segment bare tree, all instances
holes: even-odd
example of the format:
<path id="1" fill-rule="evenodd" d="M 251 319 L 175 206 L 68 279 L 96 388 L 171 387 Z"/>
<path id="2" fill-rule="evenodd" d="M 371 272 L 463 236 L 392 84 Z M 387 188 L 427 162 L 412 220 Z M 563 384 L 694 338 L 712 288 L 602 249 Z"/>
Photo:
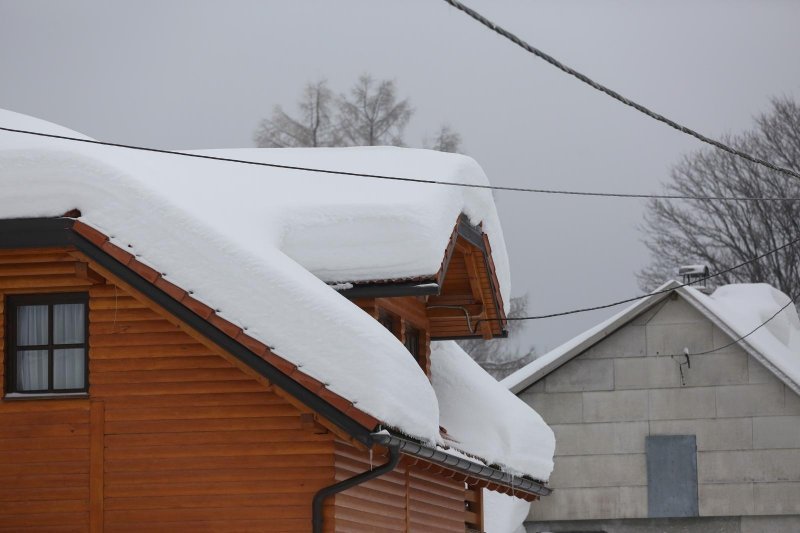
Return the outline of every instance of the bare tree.
<path id="1" fill-rule="evenodd" d="M 423 145 L 428 149 L 444 152 L 456 153 L 460 152 L 460 149 L 462 140 L 461 135 L 451 128 L 448 124 L 444 124 L 440 128 L 437 133 L 432 142 L 430 142 L 426 139 Z"/>
<path id="2" fill-rule="evenodd" d="M 280 105 L 275 105 L 271 117 L 262 120 L 254 134 L 254 141 L 258 147 L 312 147 L 388 145 L 405 146 L 404 131 L 413 114 L 413 110 L 408 99 L 398 100 L 396 84 L 391 80 L 376 81 L 368 74 L 363 74 L 353 86 L 349 94 L 335 95 L 323 80 L 307 84 L 298 103 L 299 114 L 296 118 L 286 112 Z M 426 148 L 446 152 L 459 152 L 462 137 L 448 125 L 442 125 L 431 144 L 426 139 L 423 143 Z"/>
<path id="3" fill-rule="evenodd" d="M 524 329 L 524 321 L 508 321 L 508 328 L 509 335 L 507 339 L 494 339 L 490 340 L 474 339 L 459 340 L 458 344 L 485 370 L 499 380 L 532 361 L 536 356 L 534 348 L 530 346 L 525 346 L 521 340 L 520 335 Z M 528 307 L 528 295 L 523 296 L 511 298 L 510 307 L 508 317 L 512 318 L 526 316 Z"/>
<path id="4" fill-rule="evenodd" d="M 776 202 L 668 201 L 654 200 L 649 203 L 644 226 L 645 243 L 651 253 L 652 263 L 637 274 L 642 289 L 649 290 L 675 275 L 677 265 L 691 263 L 706 263 L 712 272 L 723 270 L 750 259 L 800 236 L 800 203 L 787 201 Z M 683 195 L 700 196 L 800 197 L 800 180 L 742 160 L 719 150 L 705 150 L 688 155 L 673 168 L 671 182 L 666 185 L 667 192 Z M 779 165 L 800 171 L 800 106 L 790 97 L 772 99 L 770 111 L 756 117 L 756 129 L 727 139 L 733 146 Z M 794 298 L 800 294 L 800 277 L 797 272 L 800 261 L 800 246 L 794 246 L 717 278 L 717 283 L 746 282 L 768 282 Z"/>
<path id="5" fill-rule="evenodd" d="M 339 146 L 341 142 L 334 120 L 334 96 L 323 79 L 306 85 L 301 99 L 298 104 L 300 112 L 300 117 L 296 119 L 289 116 L 279 104 L 274 107 L 271 118 L 262 120 L 254 136 L 255 144 L 260 147 L 308 147 Z"/>
<path id="6" fill-rule="evenodd" d="M 404 146 L 403 132 L 413 113 L 408 99 L 397 101 L 395 82 L 390 80 L 375 81 L 369 74 L 363 74 L 352 88 L 349 96 L 341 94 L 338 101 L 339 113 L 339 128 L 345 143 L 354 146 L 396 145 Z"/>

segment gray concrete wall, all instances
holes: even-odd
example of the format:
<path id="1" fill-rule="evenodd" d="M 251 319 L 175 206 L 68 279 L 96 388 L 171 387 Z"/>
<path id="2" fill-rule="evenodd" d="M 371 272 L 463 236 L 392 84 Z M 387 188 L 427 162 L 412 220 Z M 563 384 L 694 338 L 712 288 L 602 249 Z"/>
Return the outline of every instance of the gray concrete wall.
<path id="1" fill-rule="evenodd" d="M 545 521 L 644 518 L 648 517 L 645 437 L 649 435 L 696 434 L 699 511 L 702 517 L 723 517 L 800 514 L 800 398 L 754 359 L 736 345 L 722 351 L 691 358 L 691 368 L 684 367 L 684 384 L 678 366 L 685 361 L 684 347 L 693 352 L 722 347 L 732 340 L 681 298 L 668 299 L 519 394 L 521 398 L 535 408 L 552 427 L 557 439 L 555 467 L 550 483 L 555 493 L 532 505 L 531 524 Z"/>
<path id="2" fill-rule="evenodd" d="M 710 517 L 667 519 L 626 519 L 546 522 L 529 522 L 525 524 L 527 533 L 597 533 L 601 532 L 608 533 L 797 533 L 800 529 L 800 516 L 738 516 L 736 517 Z"/>

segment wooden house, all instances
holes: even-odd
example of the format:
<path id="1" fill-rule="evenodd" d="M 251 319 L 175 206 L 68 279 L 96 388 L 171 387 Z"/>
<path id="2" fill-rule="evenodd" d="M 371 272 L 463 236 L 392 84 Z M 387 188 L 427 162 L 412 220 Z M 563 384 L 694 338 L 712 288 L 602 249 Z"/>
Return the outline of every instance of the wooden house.
<path id="1" fill-rule="evenodd" d="M 275 229 L 277 218 L 266 223 L 244 194 L 228 200 L 218 190 L 219 168 L 202 178 L 194 160 L 187 167 L 153 156 L 110 153 L 103 147 L 4 134 L 0 139 L 0 185 L 7 197 L 0 201 L 0 315 L 2 347 L 0 418 L 0 531 L 483 531 L 482 488 L 531 501 L 550 492 L 545 485 L 552 461 L 553 436 L 533 411 L 530 419 L 506 420 L 500 411 L 494 417 L 508 435 L 485 435 L 478 441 L 461 417 L 446 418 L 458 405 L 443 406 L 436 398 L 430 341 L 477 336 L 492 338 L 504 335 L 504 306 L 498 260 L 491 247 L 503 246 L 492 208 L 484 218 L 460 215 L 491 203 L 466 200 L 458 205 L 445 233 L 442 224 L 413 225 L 394 240 L 406 244 L 422 232 L 418 247 L 433 239 L 426 264 L 439 246 L 436 268 L 369 268 L 392 250 L 365 259 L 362 266 L 329 279 L 307 263 L 334 264 L 347 246 L 327 238 L 314 245 L 286 236 L 297 229 L 307 239 L 310 226 L 294 222 L 297 209 L 281 216 L 280 240 L 262 228 Z M 65 135 L 62 128 L 7 112 L 2 118 L 29 129 Z M 541 443 L 520 445 L 507 437 L 526 424 L 545 435 Z M 467 395 L 497 384 L 486 374 Z M 317 231 L 336 225 L 329 212 Z M 176 201 L 161 185 L 184 191 Z M 237 183 L 274 178 L 244 175 Z M 520 402 L 509 393 L 498 404 Z M 448 371 L 458 375 L 463 365 L 451 364 Z M 267 187 L 280 197 L 280 182 Z M 317 214 L 326 208 L 314 203 L 309 209 Z M 327 196 L 328 206 L 343 200 Z M 392 232 L 404 226 L 394 218 Z"/>

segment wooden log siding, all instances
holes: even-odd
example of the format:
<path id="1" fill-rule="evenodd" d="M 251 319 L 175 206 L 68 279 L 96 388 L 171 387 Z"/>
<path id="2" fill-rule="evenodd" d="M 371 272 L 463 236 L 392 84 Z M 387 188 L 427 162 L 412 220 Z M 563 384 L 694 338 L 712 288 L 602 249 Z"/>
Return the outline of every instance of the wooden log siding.
<path id="1" fill-rule="evenodd" d="M 406 343 L 406 331 L 417 330 L 419 346 L 418 362 L 428 377 L 430 377 L 430 324 L 427 314 L 426 297 L 393 297 L 389 298 L 360 298 L 352 301 L 375 319 L 382 322 L 382 318 L 390 318 L 392 326 L 390 330 L 401 342 Z"/>
<path id="2" fill-rule="evenodd" d="M 463 481 L 458 481 L 437 474 L 404 458 L 392 473 L 337 494 L 334 500 L 335 531 L 360 532 L 422 532 L 439 533 L 464 532 L 466 516 L 465 507 L 465 485 Z M 386 457 L 379 455 L 370 458 L 369 454 L 337 440 L 335 450 L 335 471 L 337 481 L 345 479 L 386 462 Z"/>
<path id="3" fill-rule="evenodd" d="M 173 321 L 114 285 L 101 281 L 65 249 L 0 251 L 0 294 L 69 291 L 89 292 L 90 399 L 0 400 L 0 531 L 309 531 L 312 498 L 318 489 L 334 482 L 333 435 L 303 423 L 300 411 L 223 355 L 197 342 Z M 0 310 L 0 324 L 4 324 L 4 313 Z"/>

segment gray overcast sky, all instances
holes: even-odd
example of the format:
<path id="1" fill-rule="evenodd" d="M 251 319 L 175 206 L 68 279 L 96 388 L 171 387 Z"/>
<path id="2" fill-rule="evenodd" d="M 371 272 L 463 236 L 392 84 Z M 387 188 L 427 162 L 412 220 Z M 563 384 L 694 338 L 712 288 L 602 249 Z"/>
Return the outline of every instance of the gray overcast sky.
<path id="1" fill-rule="evenodd" d="M 337 91 L 344 91 L 361 72 L 396 79 L 402 95 L 410 97 L 417 112 L 407 132 L 407 142 L 418 145 L 445 120 L 464 136 L 464 149 L 480 163 L 494 184 L 651 193 L 668 177 L 669 167 L 686 152 L 700 148 L 700 144 L 609 99 L 527 54 L 438 0 L 240 1 L 57 2 L 0 0 L 0 107 L 51 120 L 103 140 L 179 148 L 251 146 L 254 126 L 277 102 L 291 108 L 305 82 L 324 76 Z M 749 128 L 754 115 L 766 109 L 771 95 L 800 95 L 800 2 L 755 0 L 581 1 L 507 1 L 471 0 L 467 3 L 554 56 L 641 103 L 714 137 Z M 545 197 L 516 193 L 498 193 L 497 201 L 510 253 L 515 294 L 530 293 L 533 314 L 601 303 L 639 293 L 633 273 L 649 260 L 636 227 L 641 223 L 642 201 Z M 604 311 L 531 324 L 527 336 L 542 351 L 553 347 L 615 311 Z"/>

